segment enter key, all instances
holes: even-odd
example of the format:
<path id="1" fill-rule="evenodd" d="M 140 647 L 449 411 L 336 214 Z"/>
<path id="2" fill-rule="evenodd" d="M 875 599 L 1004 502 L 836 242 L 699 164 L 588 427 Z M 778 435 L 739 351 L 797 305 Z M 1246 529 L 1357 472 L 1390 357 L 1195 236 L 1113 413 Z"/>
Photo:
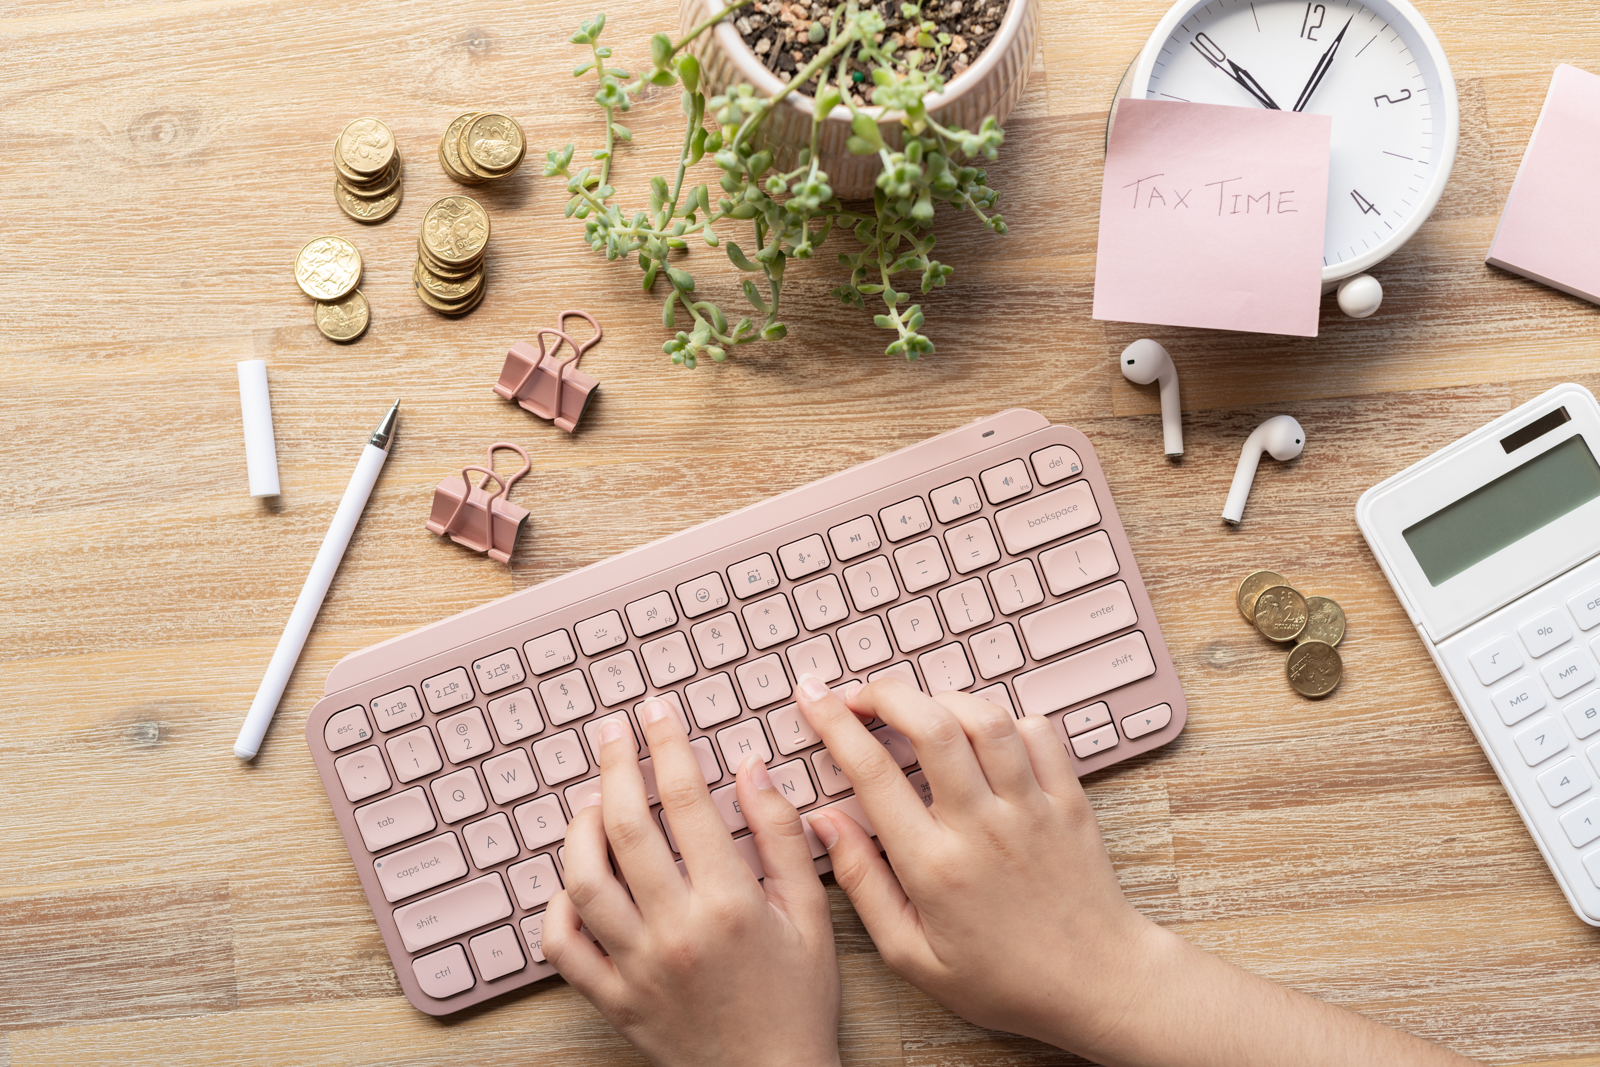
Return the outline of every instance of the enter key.
<path id="1" fill-rule="evenodd" d="M 1133 625 L 1138 619 L 1125 582 L 1117 581 L 1023 617 L 1020 624 L 1032 658 L 1040 662 L 1060 652 Z"/>

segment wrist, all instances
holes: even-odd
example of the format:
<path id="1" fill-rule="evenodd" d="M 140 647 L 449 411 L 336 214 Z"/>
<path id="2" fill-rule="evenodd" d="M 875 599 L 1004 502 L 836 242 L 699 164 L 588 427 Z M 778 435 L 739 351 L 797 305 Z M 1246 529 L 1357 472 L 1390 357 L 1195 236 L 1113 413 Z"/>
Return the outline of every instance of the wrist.
<path id="1" fill-rule="evenodd" d="M 1131 1039 L 1164 1004 L 1163 991 L 1176 983 L 1194 950 L 1191 944 L 1150 920 L 1129 906 L 1116 934 L 1105 938 L 1094 958 L 1084 959 L 1080 947 L 1076 953 L 1063 953 L 1063 968 L 1073 972 L 1062 976 L 1056 988 L 1075 991 L 1042 1021 L 1041 1032 L 1030 1035 L 1097 1062 L 1123 1062 Z"/>

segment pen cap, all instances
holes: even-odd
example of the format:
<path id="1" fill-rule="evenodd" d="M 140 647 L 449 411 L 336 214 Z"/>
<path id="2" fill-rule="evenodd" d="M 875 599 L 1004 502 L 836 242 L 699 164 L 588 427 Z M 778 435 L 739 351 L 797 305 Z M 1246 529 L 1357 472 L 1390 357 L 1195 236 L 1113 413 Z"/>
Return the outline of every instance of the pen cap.
<path id="1" fill-rule="evenodd" d="M 280 490 L 269 394 L 264 360 L 248 360 L 237 363 L 250 493 L 252 497 L 278 496 Z"/>

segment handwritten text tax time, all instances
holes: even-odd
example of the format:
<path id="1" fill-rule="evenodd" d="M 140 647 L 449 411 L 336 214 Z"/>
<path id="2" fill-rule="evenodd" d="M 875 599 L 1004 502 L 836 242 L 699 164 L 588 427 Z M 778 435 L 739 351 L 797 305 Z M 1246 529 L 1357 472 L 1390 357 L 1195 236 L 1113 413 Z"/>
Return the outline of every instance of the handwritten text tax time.
<path id="1" fill-rule="evenodd" d="M 1210 213 L 1214 198 L 1216 215 L 1264 215 L 1298 213 L 1293 196 L 1296 190 L 1263 190 L 1246 185 L 1243 177 L 1234 177 L 1181 189 L 1175 184 L 1158 182 L 1166 175 L 1159 173 L 1141 178 L 1121 187 L 1132 190 L 1132 209 L 1137 211 L 1152 210 L 1203 210 Z"/>

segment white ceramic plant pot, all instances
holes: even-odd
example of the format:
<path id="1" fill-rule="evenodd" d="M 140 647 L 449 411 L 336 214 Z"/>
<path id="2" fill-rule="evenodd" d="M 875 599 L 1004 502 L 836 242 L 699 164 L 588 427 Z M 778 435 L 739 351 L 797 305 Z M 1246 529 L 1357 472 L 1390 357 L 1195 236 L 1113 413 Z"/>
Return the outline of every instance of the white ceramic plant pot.
<path id="1" fill-rule="evenodd" d="M 946 90 L 927 99 L 929 112 L 942 125 L 976 130 L 988 115 L 1003 123 L 1023 93 L 1035 49 L 1039 17 L 1039 0 L 1011 0 L 999 28 L 976 62 L 948 83 Z M 763 95 L 777 94 L 785 83 L 747 47 L 733 22 L 724 20 L 690 46 L 702 64 L 702 89 L 709 98 L 737 82 L 747 82 Z M 845 148 L 850 131 L 848 108 L 836 107 L 819 130 L 819 157 L 836 195 L 843 199 L 869 199 L 882 163 L 876 155 L 855 156 Z M 764 136 L 779 169 L 794 169 L 800 149 L 809 146 L 814 109 L 812 98 L 793 93 L 764 125 Z M 683 33 L 726 7 L 723 0 L 680 0 L 680 28 Z M 901 143 L 898 114 L 871 107 L 865 110 L 879 115 L 884 140 L 897 148 Z"/>

